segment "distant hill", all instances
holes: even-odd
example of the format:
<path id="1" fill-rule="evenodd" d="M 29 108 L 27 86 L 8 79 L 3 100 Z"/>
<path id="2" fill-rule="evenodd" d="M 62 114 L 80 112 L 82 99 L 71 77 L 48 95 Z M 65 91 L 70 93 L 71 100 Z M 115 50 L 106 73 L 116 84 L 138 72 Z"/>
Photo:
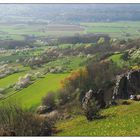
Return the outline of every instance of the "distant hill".
<path id="1" fill-rule="evenodd" d="M 113 21 L 119 21 L 134 20 L 140 20 L 140 4 L 0 4 L 0 21 L 3 22 L 22 22 L 20 23 L 27 22 L 40 22 L 49 23 L 47 22 L 56 23 L 76 23 L 82 22 L 103 21 L 108 21 L 106 22 Z"/>

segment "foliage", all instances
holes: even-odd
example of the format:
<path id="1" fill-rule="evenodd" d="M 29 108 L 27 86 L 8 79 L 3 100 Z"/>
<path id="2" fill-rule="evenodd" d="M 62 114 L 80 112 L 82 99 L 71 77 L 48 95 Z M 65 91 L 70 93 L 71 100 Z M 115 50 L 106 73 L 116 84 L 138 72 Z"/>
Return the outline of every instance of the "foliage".
<path id="1" fill-rule="evenodd" d="M 51 122 L 48 120 L 46 120 L 30 112 L 24 110 L 20 107 L 16 105 L 11 105 L 7 106 L 4 106 L 0 107 L 0 135 L 7 135 L 24 136 L 48 136 L 52 134 L 52 130 L 53 126 L 52 122 Z"/>
<path id="2" fill-rule="evenodd" d="M 59 105 L 63 105 L 71 101 L 72 101 L 72 98 L 73 100 L 75 96 L 74 95 L 74 88 L 73 87 L 69 85 L 70 86 L 65 87 L 62 89 L 58 90 L 57 94 Z"/>
<path id="3" fill-rule="evenodd" d="M 50 111 L 52 111 L 56 106 L 55 96 L 56 96 L 54 92 L 48 92 L 46 96 L 44 98 L 43 96 L 42 103 L 42 104 L 47 106 L 47 110 Z"/>
<path id="4" fill-rule="evenodd" d="M 129 57 L 129 53 L 127 52 L 125 52 L 121 57 L 124 61 L 128 61 Z"/>
<path id="5" fill-rule="evenodd" d="M 100 45 L 104 44 L 105 40 L 103 37 L 100 37 L 97 43 L 98 44 Z"/>

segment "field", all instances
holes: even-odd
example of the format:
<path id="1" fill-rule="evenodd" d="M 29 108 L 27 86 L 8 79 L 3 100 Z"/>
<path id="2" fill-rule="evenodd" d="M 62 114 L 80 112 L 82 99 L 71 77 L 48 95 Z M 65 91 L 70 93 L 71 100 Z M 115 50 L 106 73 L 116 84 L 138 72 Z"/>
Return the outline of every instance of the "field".
<path id="1" fill-rule="evenodd" d="M 54 61 L 52 61 L 46 64 L 45 66 L 48 67 L 63 67 L 65 70 L 65 72 L 69 72 L 73 70 L 77 69 L 83 66 L 83 63 L 86 62 L 87 58 L 85 57 L 80 57 L 72 56 L 74 57 L 70 57 L 58 59 Z"/>
<path id="2" fill-rule="evenodd" d="M 123 21 L 119 22 L 101 22 L 83 23 L 78 24 L 80 25 L 70 24 L 41 24 L 43 25 L 37 24 L 30 25 L 28 24 L 15 24 L 11 25 L 7 24 L 0 24 L 0 40 L 6 40 L 10 39 L 17 40 L 21 40 L 26 39 L 24 38 L 28 36 L 33 37 L 45 37 L 50 36 L 55 37 L 66 36 L 70 36 L 79 33 L 79 34 L 92 33 L 103 33 L 108 34 L 112 37 L 119 38 L 136 38 L 140 36 L 140 22 L 138 21 Z"/>
<path id="3" fill-rule="evenodd" d="M 120 67 L 124 66 L 124 63 L 127 63 L 125 62 L 121 59 L 122 54 L 120 53 L 117 54 L 114 54 L 109 57 L 108 59 L 111 60 L 115 63 Z"/>
<path id="4" fill-rule="evenodd" d="M 140 136 L 139 130 L 140 131 L 139 127 L 140 123 L 140 103 L 138 102 L 133 102 L 129 105 L 121 105 L 102 110 L 102 116 L 105 116 L 101 119 L 92 121 L 93 122 L 87 121 L 85 117 L 81 115 L 82 116 L 75 116 L 77 117 L 73 119 L 60 122 L 57 125 L 57 127 L 60 132 L 56 135 L 59 136 Z"/>
<path id="5" fill-rule="evenodd" d="M 103 22 L 97 23 L 99 22 L 91 23 L 81 23 L 82 26 L 84 26 L 87 33 L 103 33 L 108 34 L 113 37 L 118 38 L 136 38 L 140 36 L 140 23 L 139 21 L 135 22 L 127 21 L 129 22 L 125 21 L 126 22 L 122 21 L 120 21 L 122 22 L 111 22 L 101 23 Z"/>
<path id="6" fill-rule="evenodd" d="M 1 104 L 5 103 L 14 102 L 21 105 L 25 108 L 27 109 L 31 109 L 35 108 L 34 109 L 41 103 L 41 98 L 42 100 L 43 96 L 45 96 L 48 91 L 54 91 L 58 89 L 59 87 L 60 89 L 60 81 L 66 76 L 68 75 L 66 74 L 49 74 L 44 77 L 46 78 L 42 78 L 38 80 L 34 83 L 26 88 L 22 89 L 21 91 L 15 92 L 16 93 L 12 95 L 5 99 L 1 101 Z"/>
<path id="7" fill-rule="evenodd" d="M 6 40 L 10 39 L 17 40 L 22 40 L 26 37 L 25 36 L 37 37 L 41 37 L 54 36 L 52 37 L 65 36 L 74 35 L 76 33 L 83 33 L 84 31 L 85 30 L 81 27 L 77 25 L 56 25 L 44 25 L 46 24 L 41 25 L 37 24 L 31 25 L 26 24 L 20 25 L 21 24 L 11 25 L 7 24 L 7 25 L 0 24 L 0 40 Z"/>
<path id="8" fill-rule="evenodd" d="M 57 25 L 53 24 L 55 25 L 47 25 L 47 31 L 84 31 L 84 28 L 82 26 L 76 25 L 67 25 L 59 24 L 61 25 L 57 24 L 59 25 L 55 24 Z"/>
<path id="9" fill-rule="evenodd" d="M 27 24 L 17 24 L 7 25 L 0 24 L 0 40 L 27 40 L 31 37 L 32 46 L 19 46 L 20 48 L 15 47 L 15 49 L 7 48 L 0 48 L 0 66 L 6 70 L 11 67 L 20 69 L 15 73 L 11 73 L 0 79 L 0 106 L 15 103 L 32 112 L 35 112 L 38 106 L 42 105 L 42 98 L 50 91 L 56 91 L 61 88 L 61 81 L 73 71 L 86 66 L 87 63 L 90 69 L 89 62 L 100 61 L 100 55 L 108 54 L 104 59 L 107 60 L 112 60 L 116 65 L 117 63 L 116 69 L 129 68 L 138 64 L 138 61 L 132 62 L 139 59 L 140 50 L 131 50 L 131 54 L 127 60 L 124 59 L 124 54 L 128 51 L 127 48 L 123 51 L 119 52 L 120 49 L 114 51 L 110 46 L 112 45 L 109 37 L 107 44 L 101 44 L 98 42 L 101 38 L 95 43 L 90 42 L 73 44 L 60 44 L 50 45 L 45 39 L 50 37 L 50 40 L 56 41 L 56 37 L 65 36 L 69 36 L 77 34 L 85 34 L 89 33 L 102 34 L 107 34 L 113 38 L 125 39 L 132 38 L 136 38 L 140 37 L 140 22 L 120 22 L 107 22 L 93 23 L 69 24 L 35 24 L 31 25 Z M 131 105 L 124 105 L 112 106 L 101 111 L 101 119 L 90 121 L 92 122 L 87 121 L 86 117 L 78 112 L 79 110 L 74 106 L 75 112 L 71 112 L 72 119 L 63 119 L 55 124 L 58 131 L 57 136 L 131 136 L 140 135 L 139 131 L 140 119 L 140 103 L 128 100 Z M 68 108 L 67 103 L 73 106 L 72 102 L 69 98 L 64 105 L 61 106 L 61 100 L 68 99 L 65 97 L 71 98 L 70 96 L 74 96 L 71 100 L 75 101 L 75 99 L 80 97 L 72 95 L 72 92 L 81 94 L 82 88 L 90 88 L 84 82 L 78 81 L 87 79 L 82 77 L 75 79 L 79 71 L 72 77 L 66 79 L 73 80 L 71 84 L 75 83 L 74 89 L 71 93 L 71 85 L 64 90 L 70 91 L 69 96 L 66 94 L 63 99 L 58 99 L 60 103 L 55 103 L 55 109 L 61 108 L 63 106 L 64 110 Z M 98 73 L 94 75 L 97 81 L 101 78 Z M 105 53 L 101 50 L 103 46 L 106 48 Z M 110 57 L 110 52 L 108 53 L 108 47 L 112 52 Z M 1 76 L 5 71 L 0 72 Z M 25 81 L 25 84 L 22 88 L 22 85 Z M 61 91 L 63 95 L 66 92 Z M 102 85 L 102 82 L 97 82 Z M 17 88 L 19 84 L 21 87 Z M 104 81 L 104 78 L 100 79 Z M 79 87 L 75 87 L 79 84 Z"/>
<path id="10" fill-rule="evenodd" d="M 16 81 L 17 83 L 18 78 L 21 76 L 25 75 L 25 72 L 19 72 L 21 73 L 16 73 L 6 77 L 2 79 L 0 79 L 0 88 L 4 88 L 9 86 L 10 85 L 15 83 Z"/>

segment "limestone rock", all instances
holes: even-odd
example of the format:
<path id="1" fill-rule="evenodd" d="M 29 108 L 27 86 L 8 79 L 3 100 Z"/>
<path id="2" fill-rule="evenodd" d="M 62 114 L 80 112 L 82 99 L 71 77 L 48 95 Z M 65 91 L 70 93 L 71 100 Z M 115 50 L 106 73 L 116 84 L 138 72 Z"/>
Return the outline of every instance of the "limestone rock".
<path id="1" fill-rule="evenodd" d="M 124 74 L 117 76 L 116 83 L 113 94 L 113 98 L 124 99 L 129 99 L 131 95 L 136 95 L 140 93 L 140 69 L 138 70 L 131 70 L 127 72 Z"/>
<path id="2" fill-rule="evenodd" d="M 90 90 L 86 93 L 84 99 L 83 97 L 82 105 L 84 109 L 85 109 L 89 101 L 93 99 L 94 97 L 96 102 L 97 100 L 97 106 L 98 104 L 99 108 L 104 108 L 106 104 L 104 100 L 104 91 L 100 89 L 101 90 L 96 91 L 98 92 L 92 92 L 94 91 Z"/>

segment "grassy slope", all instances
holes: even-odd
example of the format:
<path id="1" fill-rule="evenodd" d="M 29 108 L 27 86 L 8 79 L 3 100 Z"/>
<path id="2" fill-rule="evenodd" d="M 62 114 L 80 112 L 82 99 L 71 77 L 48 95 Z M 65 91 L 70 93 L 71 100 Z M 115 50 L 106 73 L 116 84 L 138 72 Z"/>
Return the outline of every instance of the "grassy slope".
<path id="1" fill-rule="evenodd" d="M 62 131 L 57 134 L 59 136 L 140 136 L 140 112 L 140 102 L 132 102 L 132 104 L 128 105 L 122 105 L 109 108 L 102 111 L 102 115 L 106 117 L 104 118 L 99 120 L 95 120 L 91 122 L 88 122 L 84 116 L 78 116 L 75 118 L 71 120 L 68 120 L 60 122 L 57 124 L 57 128 Z"/>
<path id="2" fill-rule="evenodd" d="M 123 61 L 121 58 L 122 54 L 120 53 L 116 54 L 114 54 L 109 57 L 108 59 L 111 60 L 119 66 L 122 66 L 123 64 L 122 65 Z"/>
<path id="3" fill-rule="evenodd" d="M 41 102 L 42 97 L 49 91 L 53 91 L 57 90 L 60 86 L 60 81 L 68 74 L 49 74 L 44 78 L 42 78 L 37 81 L 28 87 L 23 89 L 23 90 L 20 91 L 13 95 L 9 98 L 6 99 L 1 102 L 3 103 L 12 102 L 16 102 L 20 104 L 24 107 L 28 109 L 34 108 L 40 104 Z"/>
<path id="4" fill-rule="evenodd" d="M 50 62 L 45 65 L 50 67 L 51 66 L 56 67 L 54 66 L 67 67 L 68 70 L 74 70 L 82 66 L 79 65 L 87 60 L 87 58 L 85 57 L 78 57 L 72 56 L 74 57 L 69 57 L 55 60 L 55 61 Z"/>
<path id="5" fill-rule="evenodd" d="M 125 61 L 121 58 L 123 54 L 124 53 L 119 53 L 111 55 L 108 59 L 114 61 L 112 62 L 116 63 L 117 66 L 121 68 L 125 66 L 129 66 L 129 61 Z"/>
<path id="6" fill-rule="evenodd" d="M 25 72 L 19 72 L 21 73 L 16 73 L 8 76 L 4 78 L 0 79 L 0 88 L 4 88 L 8 86 L 17 82 L 19 77 L 25 75 Z"/>

